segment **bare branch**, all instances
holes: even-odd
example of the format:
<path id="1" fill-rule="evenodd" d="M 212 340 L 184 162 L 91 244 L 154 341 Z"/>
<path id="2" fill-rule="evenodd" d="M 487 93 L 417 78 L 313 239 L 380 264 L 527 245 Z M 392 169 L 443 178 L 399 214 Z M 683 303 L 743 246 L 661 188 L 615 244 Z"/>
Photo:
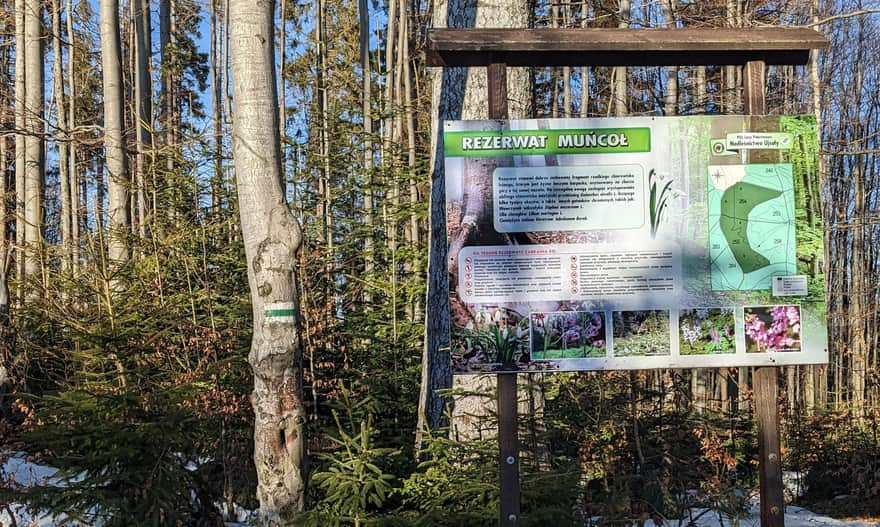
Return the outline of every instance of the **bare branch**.
<path id="1" fill-rule="evenodd" d="M 880 13 L 880 8 L 868 8 L 846 13 L 842 13 L 827 17 L 814 23 L 808 24 L 801 27 L 814 27 L 823 25 L 836 20 L 871 14 L 876 14 Z"/>

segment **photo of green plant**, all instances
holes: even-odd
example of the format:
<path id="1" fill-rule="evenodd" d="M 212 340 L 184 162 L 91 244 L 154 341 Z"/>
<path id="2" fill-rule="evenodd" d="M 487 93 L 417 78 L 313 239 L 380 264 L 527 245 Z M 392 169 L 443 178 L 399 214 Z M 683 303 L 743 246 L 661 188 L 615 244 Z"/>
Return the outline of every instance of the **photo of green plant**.
<path id="1" fill-rule="evenodd" d="M 744 327 L 746 339 L 746 351 L 750 353 L 769 352 L 784 352 L 801 351 L 801 319 L 800 306 L 794 305 L 780 305 L 774 306 L 744 307 Z"/>
<path id="2" fill-rule="evenodd" d="M 500 369 L 519 369 L 528 361 L 528 318 L 519 316 L 516 312 L 507 309 L 496 308 L 489 310 L 476 312 L 472 320 L 464 327 L 455 328 L 452 335 L 453 364 L 456 368 L 489 371 Z"/>
<path id="3" fill-rule="evenodd" d="M 530 315 L 531 357 L 534 360 L 574 358 L 604 357 L 606 353 L 605 338 L 605 314 L 601 312 L 588 312 L 569 311 L 565 312 L 535 312 Z"/>
<path id="4" fill-rule="evenodd" d="M 681 355 L 703 355 L 712 354 L 735 353 L 735 322 L 733 308 L 698 308 L 679 311 L 679 347 Z"/>
<path id="5" fill-rule="evenodd" d="M 670 355 L 669 312 L 664 310 L 640 310 L 638 311 L 615 311 L 612 316 L 613 338 L 613 351 L 615 356 L 649 356 Z"/>

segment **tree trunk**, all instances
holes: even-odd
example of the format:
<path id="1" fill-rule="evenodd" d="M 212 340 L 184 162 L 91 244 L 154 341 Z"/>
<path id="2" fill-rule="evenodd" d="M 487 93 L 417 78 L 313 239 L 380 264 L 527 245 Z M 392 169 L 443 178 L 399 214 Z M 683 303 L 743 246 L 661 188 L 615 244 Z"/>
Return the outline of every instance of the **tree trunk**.
<path id="1" fill-rule="evenodd" d="M 410 205 L 415 209 L 419 200 L 417 182 L 415 174 L 417 170 L 415 116 L 415 112 L 412 97 L 412 71 L 410 58 L 409 15 L 406 9 L 406 0 L 401 0 L 401 16 L 402 26 L 401 31 L 403 35 L 402 44 L 403 57 L 404 107 L 402 116 L 405 120 L 405 124 L 407 139 L 407 158 L 409 178 L 409 191 Z M 417 215 L 414 211 L 410 213 L 409 240 L 412 245 L 411 250 L 418 251 L 420 239 L 419 234 L 419 224 Z M 416 300 L 417 304 L 414 308 L 416 312 L 421 309 L 421 303 Z"/>
<path id="2" fill-rule="evenodd" d="M 27 0 L 24 11 L 25 70 L 26 74 L 25 103 L 26 114 L 24 118 L 26 136 L 25 141 L 25 240 L 27 248 L 25 264 L 25 278 L 35 278 L 41 270 L 42 240 L 42 192 L 44 165 L 43 120 L 44 95 L 43 50 L 41 35 L 41 2 L 37 0 Z"/>
<path id="3" fill-rule="evenodd" d="M 325 15 L 324 0 L 318 0 L 317 5 L 316 28 L 317 36 L 318 60 L 316 81 L 317 81 L 316 89 L 319 103 L 322 171 L 319 183 L 318 216 L 321 228 L 320 235 L 326 246 L 327 255 L 333 255 L 333 245 L 331 209 L 331 176 L 329 122 L 329 99 L 326 76 L 329 70 L 327 63 Z M 331 267 L 332 258 L 328 257 L 328 274 Z"/>
<path id="4" fill-rule="evenodd" d="M 852 270 L 849 290 L 851 302 L 849 315 L 852 322 L 850 375 L 851 405 L 853 415 L 860 419 L 864 414 L 865 379 L 867 359 L 867 331 L 866 322 L 869 304 L 867 290 L 869 282 L 867 276 L 870 252 L 866 240 L 867 236 L 865 220 L 866 198 L 865 180 L 867 176 L 865 169 L 865 156 L 856 153 L 851 171 L 853 186 L 853 201 L 852 218 L 854 227 L 851 251 L 852 263 Z M 855 68 L 852 104 L 853 123 L 849 125 L 854 128 L 855 148 L 860 149 L 863 145 L 864 132 L 862 122 L 862 96 L 864 75 L 861 51 L 863 46 L 857 44 L 853 63 Z M 864 32 L 863 17 L 858 17 L 858 42 L 861 43 Z"/>
<path id="5" fill-rule="evenodd" d="M 72 227 L 71 223 L 70 180 L 68 154 L 68 150 L 66 115 L 64 100 L 64 86 L 62 45 L 61 8 L 60 0 L 52 0 L 52 24 L 53 36 L 52 40 L 53 52 L 53 95 L 56 109 L 58 161 L 61 204 L 60 218 L 61 234 L 61 271 L 69 271 L 71 267 L 71 237 Z"/>
<path id="6" fill-rule="evenodd" d="M 616 67 L 613 71 L 614 84 L 613 85 L 613 101 L 614 115 L 619 116 L 625 116 L 628 112 L 627 95 L 627 68 L 623 67 Z M 631 4 L 630 0 L 620 0 L 620 9 L 618 15 L 618 28 L 628 28 L 631 15 Z"/>
<path id="7" fill-rule="evenodd" d="M 819 50 L 812 50 L 810 54 L 809 73 L 812 112 L 815 116 L 819 137 L 822 137 L 821 86 L 819 71 Z M 819 402 L 823 399 L 817 396 L 816 390 L 817 378 L 820 367 L 813 365 L 805 365 L 806 375 L 806 412 L 811 415 L 816 410 L 821 410 L 823 405 Z M 826 190 L 825 174 L 826 167 L 824 158 L 821 154 L 821 144 L 817 167 L 819 192 Z M 812 0 L 810 6 L 812 20 L 814 24 L 819 22 L 819 0 Z M 824 253 L 822 261 L 829 262 L 829 244 L 826 236 L 824 246 Z M 813 273 L 817 273 L 819 269 L 819 261 L 816 257 L 812 263 Z M 829 225 L 829 218 L 825 218 L 824 213 L 820 224 Z M 826 291 L 826 305 L 829 309 L 832 305 Z M 826 270 L 825 276 L 826 284 L 830 284 L 830 277 Z M 821 211 L 825 211 L 820 199 L 817 205 Z"/>
<path id="8" fill-rule="evenodd" d="M 580 71 L 581 81 L 581 96 L 579 117 L 584 118 L 589 116 L 590 79 L 590 67 L 581 67 Z M 588 27 L 587 21 L 589 17 L 589 8 L 588 3 L 584 1 L 581 7 L 581 27 L 584 28 Z"/>
<path id="9" fill-rule="evenodd" d="M 241 215 L 241 229 L 246 252 L 249 285 L 251 291 L 254 326 L 249 360 L 254 372 L 254 389 L 251 398 L 255 414 L 255 448 L 254 457 L 258 478 L 257 496 L 260 502 L 260 522 L 266 526 L 286 525 L 304 505 L 303 453 L 305 412 L 302 400 L 302 375 L 297 318 L 294 266 L 296 253 L 301 243 L 301 231 L 286 203 L 280 168 L 277 95 L 274 58 L 274 1 L 230 0 L 231 60 L 235 113 L 232 138 Z"/>
<path id="10" fill-rule="evenodd" d="M 224 181 L 223 174 L 223 118 L 221 78 L 225 76 L 225 70 L 221 69 L 223 65 L 221 31 L 219 24 L 218 8 L 219 0 L 210 0 L 210 77 L 213 131 L 213 174 L 211 180 L 211 214 L 215 216 L 219 214 L 223 206 Z"/>
<path id="11" fill-rule="evenodd" d="M 131 0 L 134 23 L 135 51 L 135 59 L 136 69 L 134 73 L 135 86 L 136 158 L 135 182 L 137 195 L 137 209 L 136 213 L 138 220 L 138 231 L 141 236 L 146 236 L 148 232 L 146 219 L 148 214 L 146 184 L 147 162 L 147 152 L 152 149 L 152 82 L 150 74 L 149 61 L 151 50 L 149 0 Z"/>
<path id="12" fill-rule="evenodd" d="M 3 198 L 0 207 L 0 331 L 4 337 L 9 325 L 10 294 L 8 281 L 9 277 L 10 265 L 12 261 L 12 249 L 8 235 L 8 222 L 7 199 L 9 190 L 7 180 L 8 169 L 7 164 L 8 144 L 6 136 L 0 136 L 0 194 Z M 6 367 L 7 362 L 11 357 L 0 356 L 0 416 L 7 410 L 3 397 L 11 380 Z M 4 74 L 8 74 L 8 62 L 4 60 Z M 8 104 L 8 97 L 4 97 L 3 104 Z M 8 95 L 8 88 L 4 88 L 4 95 Z M 4 58 L 8 58 L 8 54 Z"/>
<path id="13" fill-rule="evenodd" d="M 109 234 L 108 241 L 108 258 L 114 264 L 128 260 L 128 252 L 125 236 L 130 226 L 129 177 L 123 139 L 124 117 L 124 109 L 121 52 L 119 29 L 118 0 L 100 0 L 100 24 L 104 120 L 104 141 L 106 164 L 108 175 L 107 183 L 109 200 L 107 213 Z"/>
<path id="14" fill-rule="evenodd" d="M 69 184 L 68 188 L 70 205 L 71 245 L 71 253 L 72 269 L 75 275 L 79 270 L 80 244 L 80 215 L 79 182 L 77 162 L 77 149 L 74 135 L 69 132 L 68 137 L 72 140 L 69 144 L 68 158 L 69 166 L 68 170 Z M 75 67 L 75 47 L 74 42 L 75 36 L 73 26 L 73 0 L 67 0 L 66 9 L 66 21 L 68 45 L 68 61 L 67 82 L 69 94 L 69 99 L 67 125 L 71 131 L 76 127 L 76 86 L 74 73 Z"/>
<path id="15" fill-rule="evenodd" d="M 161 64 L 159 108 L 159 120 L 161 124 L 161 131 L 162 142 L 166 148 L 173 144 L 172 120 L 173 90 L 173 82 L 171 78 L 170 65 L 172 52 L 170 46 L 172 38 L 172 29 L 171 25 L 172 13 L 171 0 L 159 0 L 159 47 Z M 174 169 L 173 152 L 168 148 L 165 154 L 166 160 L 166 168 L 170 171 Z"/>
<path id="16" fill-rule="evenodd" d="M 677 107 L 678 103 L 678 66 L 672 66 L 667 68 L 667 85 L 664 109 L 664 114 L 668 116 L 677 115 L 678 113 Z M 668 28 L 675 28 L 676 26 L 674 5 L 671 0 L 662 0 L 661 7 L 665 25 Z"/>
<path id="17" fill-rule="evenodd" d="M 724 103 L 723 112 L 729 114 L 740 112 L 740 107 L 738 98 L 739 92 L 737 80 L 737 66 L 724 66 L 724 86 L 722 99 Z M 727 0 L 725 11 L 725 21 L 727 27 L 737 27 L 736 4 L 736 0 Z"/>
<path id="18" fill-rule="evenodd" d="M 360 59 L 362 74 L 363 149 L 363 180 L 364 218 L 366 233 L 364 237 L 364 273 L 367 284 L 364 289 L 363 299 L 366 304 L 372 303 L 371 278 L 375 268 L 374 259 L 374 220 L 372 178 L 374 149 L 373 148 L 373 129 L 371 107 L 371 97 L 372 89 L 370 51 L 369 47 L 370 31 L 369 13 L 366 0 L 358 0 L 360 43 Z"/>
<path id="19" fill-rule="evenodd" d="M 437 394 L 437 390 L 448 389 L 452 384 L 452 367 L 449 352 L 450 310 L 448 294 L 448 250 L 446 236 L 446 212 L 442 128 L 443 119 L 486 119 L 488 115 L 486 102 L 487 81 L 485 68 L 436 68 L 434 72 L 432 96 L 431 177 L 428 290 L 426 301 L 426 339 L 423 353 L 417 436 L 417 447 L 421 444 L 422 434 L 426 429 L 435 432 L 449 424 L 444 414 L 445 401 Z M 466 0 L 440 0 L 434 4 L 433 27 L 465 28 L 470 27 L 529 27 L 529 2 L 522 0 L 501 4 L 479 2 L 476 7 Z M 510 118 L 523 118 L 531 115 L 531 92 L 529 72 L 521 68 L 508 70 L 507 79 Z M 465 382 L 479 383 L 479 376 L 467 376 Z"/>
<path id="20" fill-rule="evenodd" d="M 25 81 L 26 77 L 25 64 L 25 33 L 24 26 L 25 0 L 15 0 L 15 112 L 14 117 L 16 134 L 15 135 L 15 198 L 16 222 L 17 270 L 20 284 L 25 280 L 25 177 L 26 167 L 25 114 Z M 21 285 L 19 284 L 18 301 L 21 301 Z"/>

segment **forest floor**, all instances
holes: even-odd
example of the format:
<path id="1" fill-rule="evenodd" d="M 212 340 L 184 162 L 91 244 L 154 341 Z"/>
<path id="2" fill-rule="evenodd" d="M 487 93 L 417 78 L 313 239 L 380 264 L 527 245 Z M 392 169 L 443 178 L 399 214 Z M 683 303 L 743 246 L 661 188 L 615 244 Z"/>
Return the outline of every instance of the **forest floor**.
<path id="1" fill-rule="evenodd" d="M 786 506 L 785 517 L 785 527 L 818 527 L 822 526 L 845 527 L 880 527 L 880 519 L 851 517 L 846 500 L 837 500 L 833 503 L 821 504 L 821 510 L 826 510 L 838 518 L 792 505 Z M 11 481 L 18 485 L 25 486 L 45 484 L 58 484 L 52 481 L 57 469 L 30 461 L 20 454 L 10 456 L 0 468 L 0 476 L 5 481 Z M 61 525 L 72 527 L 72 523 L 62 516 L 53 516 L 46 514 L 34 514 L 24 506 L 16 503 L 4 504 L 0 503 L 0 527 L 14 526 L 21 527 L 55 527 Z M 733 520 L 706 509 L 691 509 L 688 518 L 679 521 L 673 520 L 666 523 L 664 527 L 692 525 L 696 527 L 716 527 L 737 525 Z M 739 527 L 758 527 L 760 523 L 758 504 L 754 500 L 749 517 L 739 519 Z M 237 510 L 235 515 L 237 522 L 227 522 L 227 527 L 250 527 L 244 522 L 251 515 L 251 511 Z M 643 527 L 660 527 L 650 520 L 645 523 Z M 849 504 L 853 506 L 852 512 L 857 514 L 858 504 Z"/>

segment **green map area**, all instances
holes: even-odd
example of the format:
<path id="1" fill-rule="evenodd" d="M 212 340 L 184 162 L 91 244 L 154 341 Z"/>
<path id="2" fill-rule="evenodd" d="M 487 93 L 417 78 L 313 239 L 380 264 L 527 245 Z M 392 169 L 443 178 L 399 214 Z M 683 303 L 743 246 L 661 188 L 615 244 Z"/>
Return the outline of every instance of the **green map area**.
<path id="1" fill-rule="evenodd" d="M 770 289 L 772 276 L 792 275 L 796 273 L 796 260 L 794 191 L 791 164 L 754 164 L 750 165 L 718 165 L 709 167 L 708 215 L 712 289 L 717 291 Z"/>
<path id="2" fill-rule="evenodd" d="M 725 190 L 721 197 L 719 225 L 736 261 L 744 273 L 750 273 L 770 265 L 769 260 L 763 255 L 753 249 L 748 240 L 748 218 L 752 210 L 758 205 L 781 195 L 781 191 L 771 189 L 744 182 L 740 182 Z"/>

